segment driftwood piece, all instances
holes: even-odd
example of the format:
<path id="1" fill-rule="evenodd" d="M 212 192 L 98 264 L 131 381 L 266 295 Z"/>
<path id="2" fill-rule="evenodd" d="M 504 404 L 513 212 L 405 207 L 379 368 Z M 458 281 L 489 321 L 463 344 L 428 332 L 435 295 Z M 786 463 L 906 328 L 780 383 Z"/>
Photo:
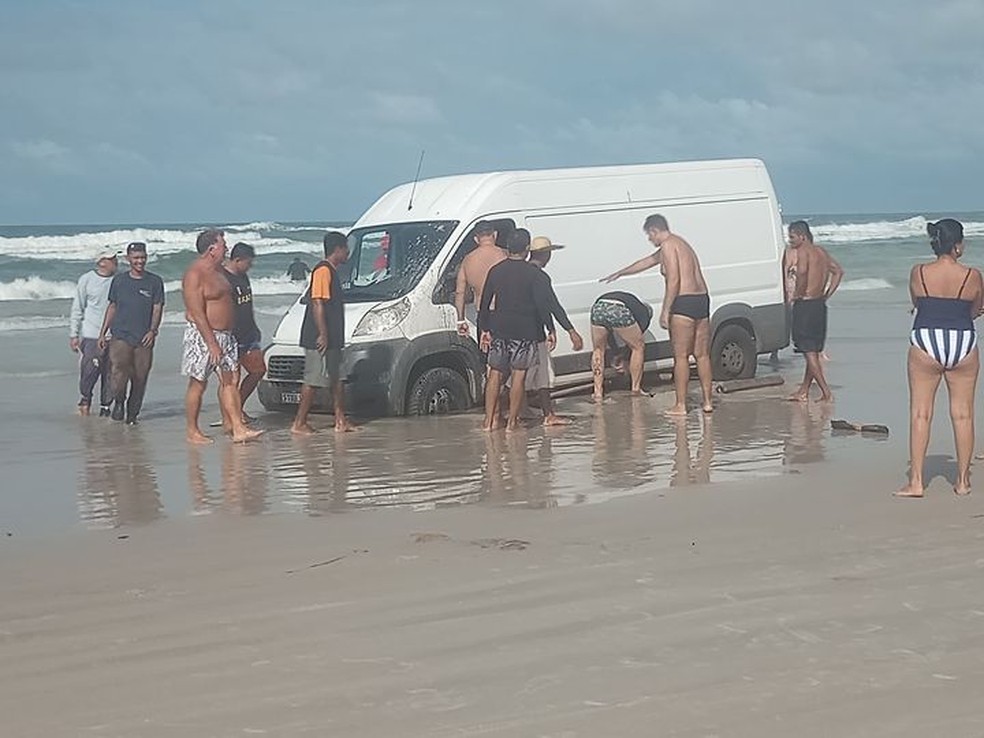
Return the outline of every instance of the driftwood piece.
<path id="1" fill-rule="evenodd" d="M 767 387 L 779 386 L 785 383 L 781 375 L 776 374 L 746 379 L 728 380 L 717 383 L 715 387 L 716 392 L 722 394 L 728 394 L 736 392 Z"/>

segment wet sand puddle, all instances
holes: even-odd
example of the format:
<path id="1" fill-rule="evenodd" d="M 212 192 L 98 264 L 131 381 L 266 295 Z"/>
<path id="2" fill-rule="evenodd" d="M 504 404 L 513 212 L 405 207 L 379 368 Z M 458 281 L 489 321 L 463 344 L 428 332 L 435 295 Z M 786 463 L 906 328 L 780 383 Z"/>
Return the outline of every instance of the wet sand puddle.
<path id="1" fill-rule="evenodd" d="M 163 516 L 216 513 L 255 515 L 272 511 L 319 515 L 362 509 L 402 507 L 419 511 L 465 504 L 505 505 L 538 508 L 607 501 L 620 496 L 783 473 L 791 466 L 824 460 L 829 442 L 829 411 L 818 405 L 803 406 L 782 401 L 782 394 L 759 392 L 725 398 L 711 417 L 694 412 L 681 421 L 663 416 L 670 395 L 660 391 L 653 397 L 632 398 L 624 394 L 612 394 L 600 407 L 581 397 L 560 401 L 558 408 L 573 420 L 564 428 L 533 427 L 514 433 L 482 433 L 478 414 L 412 419 L 386 419 L 367 422 L 357 433 L 339 435 L 327 429 L 310 438 L 295 438 L 289 433 L 286 417 L 265 416 L 267 432 L 262 442 L 239 447 L 222 440 L 207 448 L 187 448 L 172 431 L 165 438 L 149 428 L 125 429 L 109 423 L 85 423 L 77 509 L 85 525 L 103 527 L 149 523 Z M 316 417 L 316 425 L 327 428 L 331 417 Z"/>

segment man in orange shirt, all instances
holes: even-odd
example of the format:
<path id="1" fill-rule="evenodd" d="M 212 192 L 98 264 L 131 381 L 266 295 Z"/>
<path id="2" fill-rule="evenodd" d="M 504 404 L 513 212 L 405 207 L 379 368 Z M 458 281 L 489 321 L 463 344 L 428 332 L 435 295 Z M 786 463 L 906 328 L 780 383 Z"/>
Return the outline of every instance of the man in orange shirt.
<path id="1" fill-rule="evenodd" d="M 315 432 L 307 421 L 317 388 L 331 388 L 334 402 L 335 430 L 341 432 L 354 430 L 345 415 L 340 373 L 345 330 L 343 293 L 337 269 L 348 260 L 349 248 L 346 236 L 338 231 L 329 231 L 324 238 L 324 259 L 313 269 L 308 290 L 305 296 L 306 307 L 299 344 L 305 349 L 305 366 L 300 401 L 291 432 L 300 435 L 309 435 Z"/>

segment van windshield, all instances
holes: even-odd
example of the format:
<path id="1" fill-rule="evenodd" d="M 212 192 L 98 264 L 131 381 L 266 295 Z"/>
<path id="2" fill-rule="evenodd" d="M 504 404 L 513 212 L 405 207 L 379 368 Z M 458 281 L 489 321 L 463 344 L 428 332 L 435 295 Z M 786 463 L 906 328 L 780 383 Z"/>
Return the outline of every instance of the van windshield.
<path id="1" fill-rule="evenodd" d="M 340 270 L 347 302 L 365 302 L 394 299 L 404 296 L 415 287 L 438 255 L 457 225 L 458 221 L 433 221 L 429 222 L 399 223 L 381 226 L 370 226 L 352 230 L 348 237 L 350 251 L 348 263 Z"/>

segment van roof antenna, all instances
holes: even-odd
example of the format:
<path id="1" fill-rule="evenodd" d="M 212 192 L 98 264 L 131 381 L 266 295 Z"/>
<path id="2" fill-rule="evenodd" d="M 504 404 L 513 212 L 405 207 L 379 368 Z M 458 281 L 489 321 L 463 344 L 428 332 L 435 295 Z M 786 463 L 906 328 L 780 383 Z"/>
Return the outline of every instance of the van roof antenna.
<path id="1" fill-rule="evenodd" d="M 423 161 L 424 159 L 425 151 L 422 148 L 415 176 L 413 182 L 408 204 L 408 211 L 412 210 L 413 204 L 413 200 L 417 184 L 419 180 Z"/>

